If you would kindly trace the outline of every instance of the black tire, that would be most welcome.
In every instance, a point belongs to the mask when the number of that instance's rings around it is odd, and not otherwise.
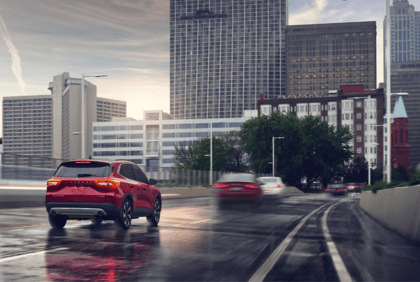
[[[51,227],[57,229],[61,229],[66,225],[67,219],[68,218],[58,215],[54,216],[50,214],[49,215],[49,220]]]
[[[115,225],[120,228],[124,230],[128,230],[131,225],[132,213],[132,206],[130,200],[126,198],[123,203],[120,210],[118,217],[114,220]]]
[[[156,198],[153,205],[153,211],[151,215],[146,217],[150,225],[155,226],[157,226],[160,220],[161,210],[161,202],[159,198]]]
[[[91,219],[92,224],[96,225],[100,225],[102,223],[103,219],[95,218],[96,219]]]

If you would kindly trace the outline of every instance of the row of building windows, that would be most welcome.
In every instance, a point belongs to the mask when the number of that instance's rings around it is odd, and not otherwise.
[[[143,151],[94,151],[94,156],[134,156],[143,155]]]
[[[93,148],[118,148],[135,147],[143,147],[143,142],[128,142],[130,143],[125,142],[121,142],[119,143],[95,143],[93,144]]]
[[[143,125],[130,125],[132,126],[125,125],[121,125],[119,126],[95,126],[93,127],[93,131],[124,131],[133,130],[131,131],[139,130],[143,130]]]
[[[143,138],[143,134],[109,134],[105,135],[93,135],[93,140],[107,140],[124,139],[141,139]]]

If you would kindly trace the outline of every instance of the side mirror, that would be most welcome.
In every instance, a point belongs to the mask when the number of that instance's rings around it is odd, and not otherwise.
[[[149,183],[147,184],[151,185],[154,185],[158,182],[156,180],[151,178],[150,180],[149,178]]]

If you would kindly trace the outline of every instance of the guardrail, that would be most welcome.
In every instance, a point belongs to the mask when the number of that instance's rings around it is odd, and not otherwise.
[[[393,189],[380,190],[375,193],[368,191],[363,191],[361,196],[360,207],[368,214],[383,225],[393,230],[403,236],[413,241],[420,243],[420,185],[417,186],[393,188]]]

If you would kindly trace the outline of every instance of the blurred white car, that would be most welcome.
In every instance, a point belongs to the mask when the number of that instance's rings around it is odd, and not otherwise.
[[[269,196],[278,196],[280,197],[285,194],[286,190],[286,186],[285,185],[282,181],[281,177],[260,177],[256,179],[263,184],[260,185],[262,192],[262,196],[266,195]]]

